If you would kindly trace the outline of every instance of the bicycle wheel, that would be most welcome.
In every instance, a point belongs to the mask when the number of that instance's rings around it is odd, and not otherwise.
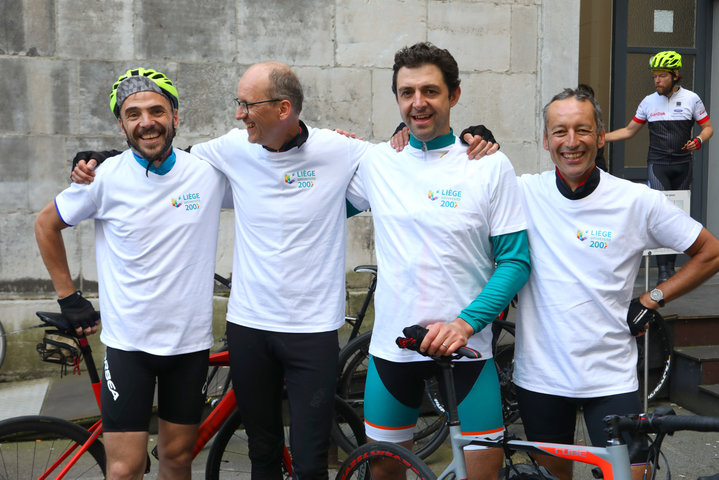
[[[5,357],[6,349],[6,341],[5,332],[2,324],[0,321],[0,368],[2,365]]]
[[[251,467],[248,450],[247,436],[242,424],[242,420],[239,410],[236,411],[226,420],[216,435],[209,452],[206,463],[205,480],[236,479],[251,479]],[[291,461],[287,449],[285,449],[281,467],[285,479],[291,479]]]
[[[231,390],[231,385],[230,366],[225,366],[212,365],[208,367],[208,372],[204,388],[204,394],[203,419],[211,412],[222,399],[227,392]],[[225,347],[219,351],[227,350]]]
[[[336,394],[335,399],[335,418],[332,425],[331,432],[331,437],[335,444],[346,453],[350,453],[362,444],[366,443],[366,439],[362,420],[350,405]]]
[[[356,450],[345,460],[336,476],[336,480],[347,480],[351,479],[368,480],[372,478],[370,467],[373,462],[380,461],[403,466],[406,470],[406,479],[425,479],[432,480],[437,478],[420,458],[406,449],[396,444],[384,442],[373,442],[364,445]]]
[[[666,323],[663,317],[658,316],[650,321],[648,332],[650,348],[649,359],[648,401],[656,398],[666,384],[668,379],[671,368],[672,354],[672,345],[668,333]],[[644,360],[645,356],[644,343],[644,336],[636,338],[638,350],[638,355],[637,372],[640,385],[639,389],[640,395],[643,395],[644,389]]]
[[[493,355],[499,380],[502,403],[502,413],[505,426],[511,424],[519,419],[519,412],[514,385],[512,381],[513,369],[515,324],[502,320],[495,320],[492,325],[493,337]]]
[[[0,421],[0,480],[8,480],[35,479],[47,472],[49,478],[53,478],[68,464],[73,455],[71,453],[68,458],[60,460],[69,449],[76,448],[89,439],[90,433],[76,424],[59,418],[39,416],[23,416]],[[64,478],[69,479],[103,479],[105,471],[105,453],[103,444],[97,439],[72,467]],[[57,461],[58,465],[53,471],[50,467]]]
[[[371,332],[367,332],[350,341],[339,353],[339,362],[338,395],[349,404],[360,418],[364,418],[363,408],[364,398],[364,387],[366,379],[369,355],[368,351],[371,338]],[[436,380],[425,381],[425,394],[423,398],[418,419],[413,438],[413,452],[423,459],[432,454],[443,442],[450,431],[446,423],[446,413],[441,400]]]
[[[353,339],[344,347],[340,351],[338,359],[338,371],[337,394],[354,408],[360,418],[363,418],[364,387],[367,373],[368,358],[369,354],[368,351],[371,338],[371,332],[366,332]]]

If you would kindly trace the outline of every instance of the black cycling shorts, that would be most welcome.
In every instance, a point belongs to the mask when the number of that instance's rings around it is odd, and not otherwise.
[[[574,444],[575,429],[578,409],[582,406],[584,418],[592,445],[602,447],[607,445],[608,435],[604,429],[603,418],[608,415],[638,414],[643,411],[640,398],[637,392],[589,398],[571,398],[535,392],[516,387],[516,395],[527,440],[532,441],[568,444]],[[632,436],[624,432],[624,441],[629,446],[631,464],[646,464],[648,450],[648,443],[645,436],[641,435]]]
[[[683,163],[667,164],[658,164],[650,162],[648,166],[648,184],[650,188],[657,190],[686,190],[690,189],[692,181],[692,161]]]
[[[170,356],[158,356],[139,351],[125,351],[107,347],[102,372],[101,407],[103,431],[111,432],[148,431],[152,410],[156,380],[158,387],[158,415],[160,419],[177,424],[192,425],[200,422],[203,403],[203,388],[207,373],[209,358],[209,350]]]

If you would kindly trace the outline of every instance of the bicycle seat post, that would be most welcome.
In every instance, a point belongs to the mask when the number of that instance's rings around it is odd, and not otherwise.
[[[440,368],[441,387],[443,385],[445,400],[447,404],[448,420],[447,424],[451,427],[460,425],[458,413],[458,408],[454,381],[452,357],[439,357],[434,359]]]

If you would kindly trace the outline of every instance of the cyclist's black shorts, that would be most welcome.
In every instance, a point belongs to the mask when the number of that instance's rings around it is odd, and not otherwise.
[[[659,164],[650,162],[648,166],[648,183],[651,188],[657,190],[686,190],[690,189],[692,181],[692,161],[687,162],[670,164]]]
[[[609,436],[604,430],[603,417],[612,414],[635,414],[643,411],[639,394],[635,392],[592,398],[571,398],[535,392],[516,387],[516,394],[526,436],[529,441],[569,444],[574,444],[575,427],[578,408],[582,406],[584,418],[591,441],[594,446],[605,447]],[[630,449],[630,460],[632,464],[645,464],[647,459],[648,445],[645,437],[641,435],[633,437],[625,432],[624,439]]]
[[[150,424],[156,379],[158,387],[158,417],[172,423],[188,425],[200,423],[203,400],[203,389],[209,361],[209,350],[171,356],[159,356],[137,351],[125,351],[107,347],[102,372],[101,406],[104,431],[113,432],[147,431]]]

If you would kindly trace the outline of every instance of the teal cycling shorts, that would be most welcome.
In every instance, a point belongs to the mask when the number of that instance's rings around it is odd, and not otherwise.
[[[438,378],[439,368],[433,361],[422,361],[402,363],[388,361],[377,357],[370,356],[366,381],[364,408],[366,433],[369,438],[379,441],[404,442],[412,439],[419,416],[427,414],[432,407],[432,403],[425,391],[425,382]],[[503,437],[503,423],[499,383],[493,359],[484,360],[455,362],[453,370],[462,434],[483,436],[494,439]]]

